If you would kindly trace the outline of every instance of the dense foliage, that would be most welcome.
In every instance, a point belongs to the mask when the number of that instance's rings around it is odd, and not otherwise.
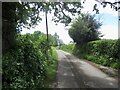
[[[3,84],[3,88],[15,88],[13,89],[22,88],[30,88],[32,89],[44,87],[44,83],[47,76],[47,70],[49,65],[55,64],[54,61],[55,58],[56,60],[56,56],[54,56],[52,49],[49,44],[46,40],[46,38],[42,37],[42,33],[38,32],[33,33],[35,34],[30,34],[22,35],[18,34],[16,40],[17,44],[15,48],[15,50],[10,50],[5,54],[3,56],[3,63],[2,67],[3,71],[3,78],[2,76]],[[38,36],[40,37],[37,37]]]
[[[82,44],[86,43],[90,41],[93,41],[99,39],[100,32],[98,31],[99,27],[100,29],[101,23],[94,18],[95,17],[89,14],[80,14],[82,15],[75,19],[75,20],[72,24],[70,29],[69,30],[69,34],[70,36],[74,41],[75,42],[78,44]]]
[[[26,27],[28,28],[33,27],[38,24],[36,23],[42,19],[39,16],[39,15],[41,11],[45,12],[46,11],[51,13],[51,10],[54,14],[54,16],[53,21],[58,22],[65,23],[65,25],[68,25],[71,21],[72,20],[70,16],[76,16],[78,13],[78,16],[81,12],[81,8],[83,8],[81,4],[81,2],[20,2],[22,3],[16,2],[2,2],[2,35],[3,53],[7,51],[9,49],[14,49],[15,43],[15,38],[16,33],[20,32],[22,29],[22,27]],[[104,7],[108,4],[110,4],[112,9],[113,7],[115,10],[119,10],[119,7],[116,5],[120,2],[113,2],[113,3],[109,1],[110,2],[100,2]],[[95,4],[94,9],[97,13],[99,11],[97,7],[97,4]],[[69,0],[72,1],[74,0]],[[97,1],[99,0],[95,0]],[[85,0],[84,1],[85,3]]]
[[[64,43],[61,39],[60,40],[58,35],[57,34],[58,37],[56,37],[56,33],[53,35],[49,34],[48,36],[48,40],[50,44],[50,45],[54,46],[63,45]]]
[[[95,41],[88,43],[89,54],[85,57],[88,58],[88,59],[93,61],[99,64],[106,65],[104,66],[109,66],[114,68],[118,68],[119,67],[120,69],[120,52],[118,51],[120,48],[120,39],[116,40],[101,40]]]
[[[20,2],[22,3],[16,2],[3,2],[2,5],[2,35],[3,53],[5,53],[10,49],[14,49],[14,48],[16,44],[15,40],[16,36],[16,34],[20,32],[21,31],[23,27],[28,28],[34,27],[41,19],[39,16],[40,12],[46,12],[46,11],[54,15],[53,21],[58,22],[65,23],[63,24],[68,25],[71,21],[71,19],[68,13],[73,16],[73,15],[80,14],[80,11],[82,7],[80,2]],[[52,12],[54,13],[51,13]]]
[[[116,68],[120,68],[120,51],[119,53],[120,47],[120,39],[116,40],[100,40],[92,41],[86,44],[82,45],[76,44],[62,45],[60,49],[61,49],[68,52],[72,53],[80,58],[84,58],[91,61],[95,62],[95,63],[110,67]]]
[[[2,39],[3,53],[6,52],[7,52],[8,49],[14,49],[14,47],[16,44],[15,40],[16,36],[16,34],[20,32],[22,29],[22,27],[30,28],[28,27],[33,26],[33,28],[35,24],[36,26],[37,22],[35,21],[40,21],[41,19],[39,16],[38,18],[39,14],[38,8],[37,10],[35,6],[37,5],[35,3],[31,4],[34,6],[32,7],[30,7],[30,3],[26,2],[25,2],[21,4],[17,2],[3,2],[2,5],[2,37],[3,35]]]
[[[34,35],[28,34],[24,35],[20,35],[18,34],[22,29],[24,27],[28,28],[33,27],[38,24],[36,23],[42,19],[39,16],[39,15],[41,11],[45,12],[49,12],[53,11],[54,21],[57,22],[65,23],[65,25],[67,25],[71,22],[71,18],[70,15],[76,16],[74,15],[80,14],[80,11],[82,7],[80,2],[35,2],[20,2],[22,3],[14,2],[3,2],[2,5],[2,41],[3,51],[2,64],[3,62],[2,69],[3,89],[7,88],[8,89],[29,88],[35,90],[35,88],[45,87],[44,86],[44,84],[48,73],[47,72],[51,65],[55,64],[54,59],[55,59],[53,53],[52,49],[50,46],[55,44],[55,42],[51,42],[51,41],[55,41],[54,38],[49,35],[50,39],[49,42],[46,42],[46,36],[39,32],[34,33]],[[117,42],[115,46],[115,52],[113,55],[118,59],[120,55],[118,54],[119,48],[119,42]],[[89,31],[89,28],[84,27],[84,29]],[[93,23],[92,20],[91,23]]]
[[[61,49],[67,52],[68,52],[72,53],[74,48],[75,44],[69,44],[67,45],[63,45],[59,47]]]

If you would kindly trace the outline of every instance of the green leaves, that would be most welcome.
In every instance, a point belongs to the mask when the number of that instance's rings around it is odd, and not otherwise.
[[[63,23],[67,26],[71,21],[71,17],[69,16],[73,15],[71,16],[79,15],[81,10],[82,6],[80,2],[52,2],[52,6],[50,6],[54,8],[52,8],[54,12],[54,16],[53,21],[57,22],[55,23],[59,22]]]
[[[14,15],[15,13],[14,17],[16,18],[16,22],[18,27],[16,27],[20,29],[20,27],[25,27],[27,28],[32,27],[38,23],[36,22],[38,22],[42,19],[39,16],[39,14],[41,11],[46,12],[44,11],[48,10],[46,11],[51,13],[53,10],[54,14],[55,18],[56,16],[56,20],[54,17],[55,23],[56,21],[60,22],[59,21],[66,24],[68,24],[72,21],[69,19],[71,19],[65,12],[71,13],[71,15],[80,14],[79,11],[80,11],[82,7],[80,2],[46,2],[48,3],[44,2],[22,2],[22,4],[18,3],[4,3],[4,5],[8,5],[6,4],[10,5],[8,7],[9,9],[10,7],[13,12]],[[11,12],[10,14],[12,14]],[[11,19],[13,19],[12,17]],[[12,5],[14,6],[11,6]]]
[[[3,57],[3,63],[2,67],[3,71],[3,86],[4,90],[6,88],[10,89],[11,88],[17,89],[18,88],[22,89],[23,88],[28,88],[32,89],[45,87],[44,86],[47,75],[47,72],[48,66],[52,66],[50,65],[55,64],[54,61],[55,58],[56,60],[56,56],[54,56],[54,52],[53,52],[51,47],[49,43],[49,42],[46,41],[46,35],[42,33],[39,31],[35,31],[34,34],[28,34],[22,35],[18,34],[16,37],[16,43],[15,50],[11,50],[4,54]]]
[[[83,44],[88,42],[91,41],[98,39],[99,39],[99,35],[100,33],[98,31],[99,27],[100,29],[101,23],[99,22],[95,19],[94,20],[94,16],[87,14],[80,14],[82,15],[75,19],[75,20],[72,24],[70,29],[69,30],[69,34],[70,36],[74,41],[75,42],[78,44]]]
[[[80,2],[22,2],[21,4],[18,2],[3,2],[2,5],[2,13],[3,31],[3,41],[5,42],[3,46],[4,46],[3,49],[4,52],[11,48],[14,48],[15,46],[15,36],[16,34],[21,32],[23,27],[24,28],[30,29],[31,27],[35,27],[38,23],[38,22],[42,20],[39,14],[41,13],[39,12],[46,12],[46,11],[52,14],[54,13],[53,17],[54,15],[53,21],[57,23],[59,22],[63,23],[67,26],[71,21],[72,20],[70,16],[74,16],[81,13],[80,12],[80,11],[82,7]]]
[[[98,58],[95,60],[95,62],[106,66],[110,66],[114,68],[120,68],[118,64],[116,64],[120,62],[119,53],[118,51],[120,47],[119,48],[119,44],[120,40],[119,39],[117,40],[101,40],[93,41],[88,43],[89,53],[90,54],[94,57]]]
[[[120,51],[119,53],[120,47],[120,39],[116,40],[98,40],[89,42],[86,44],[81,45],[79,44],[73,44],[63,45],[59,48],[61,49],[68,52],[72,53],[77,56],[77,57],[86,59],[96,63],[102,65],[110,67],[117,69],[119,69],[120,67]]]
[[[44,62],[48,60],[46,60],[47,55],[46,54],[48,53],[43,53],[42,51],[43,49],[47,50],[49,49],[45,47],[41,48],[36,47],[34,43],[32,41],[29,34],[25,35],[18,35],[16,42],[17,42],[17,45],[15,50],[11,50],[4,55],[3,58],[3,88],[15,88],[13,89],[22,88],[37,88],[37,86],[42,87],[44,80],[46,76],[46,70],[45,66],[46,66]],[[45,43],[44,45],[46,45]]]

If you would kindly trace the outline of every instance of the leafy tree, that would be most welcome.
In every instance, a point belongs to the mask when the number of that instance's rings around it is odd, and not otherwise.
[[[36,44],[34,45],[37,45],[44,40],[45,40],[45,39],[47,35],[39,31],[36,31],[32,34],[27,33],[26,36],[34,43]],[[54,35],[49,34],[48,36],[49,38],[48,39],[49,43],[48,41],[49,45],[53,46],[57,46],[59,41],[60,42],[62,43],[63,41],[59,39],[59,37],[56,32]],[[38,45],[38,47],[39,47],[39,46]]]
[[[58,43],[59,41],[59,46],[64,45],[64,44],[63,40],[59,39]]]
[[[50,34],[48,36],[49,44],[52,46],[56,46],[56,42],[59,40]]]
[[[59,35],[57,35],[56,31],[54,35],[53,36],[55,39],[56,37],[55,46],[58,46],[59,39]]]
[[[47,67],[46,61],[49,60],[49,56],[52,56],[52,54],[50,55],[48,54],[50,50],[50,47],[49,42],[47,42],[45,38],[47,36],[39,32],[35,32],[32,36],[31,34],[21,35],[17,34],[22,30],[23,27],[28,28],[33,27],[38,24],[36,23],[42,19],[39,16],[39,14],[42,10],[44,13],[47,9],[47,12],[49,12],[53,11],[55,16],[53,20],[56,22],[59,22],[67,24],[66,25],[71,22],[71,19],[65,12],[73,14],[80,13],[80,10],[81,6],[80,2],[72,3],[64,2],[66,3],[60,2],[47,2],[49,3],[43,2],[38,2],[34,3],[28,2],[24,2],[20,3],[16,2],[3,2],[2,5],[2,12],[3,10],[2,17],[3,28],[2,26],[3,34],[2,32],[3,39],[2,37],[3,43],[3,53],[4,51],[3,60],[3,73],[2,71],[3,79],[3,88],[11,88],[9,89],[15,88],[13,89],[22,88],[32,88],[34,89],[39,86],[40,87],[44,87],[43,84],[47,74],[46,73],[46,65]],[[41,37],[39,36],[42,35]]]
[[[45,34],[39,31],[35,31],[32,35],[31,33],[31,38],[32,42],[37,43],[41,42],[40,41],[40,38]]]
[[[29,27],[34,27],[37,23],[37,22],[41,20],[40,16],[39,18],[39,14],[42,10],[44,12],[46,11],[51,13],[53,11],[55,17],[53,19],[56,23],[58,22],[65,23],[65,25],[68,25],[71,21],[71,19],[70,14],[74,16],[77,14],[80,14],[80,9],[81,11],[82,6],[80,2],[35,2],[20,2],[22,3],[14,2],[3,2],[2,5],[2,22],[3,28],[2,26],[3,34],[2,43],[3,48],[3,52],[6,51],[11,48],[13,49],[15,45],[15,38],[16,33],[20,32],[22,29],[22,27],[31,28]],[[118,10],[120,9],[118,5],[116,5],[120,3],[120,2],[113,2],[113,3],[109,1],[110,2],[106,2],[105,0],[95,0],[99,2],[104,6],[102,7],[106,7],[107,4],[111,5],[111,8],[115,8],[113,9]],[[99,10],[98,8],[97,10],[97,4],[96,6],[95,4],[94,9],[97,13]]]
[[[57,35],[56,31],[55,34],[54,33],[53,37],[56,38],[55,44],[54,45],[56,46],[65,44],[64,43],[60,38],[59,40],[59,35]]]
[[[93,16],[89,14],[80,14],[82,15],[75,19],[75,20],[72,24],[70,29],[69,30],[69,34],[70,36],[74,41],[75,42],[78,44],[81,44],[86,43],[90,41],[92,41],[98,39],[99,39],[100,32],[98,32],[98,30],[102,24],[95,19],[93,18],[95,17],[93,14]]]
[[[14,48],[15,44],[16,33],[19,33],[22,29],[23,27],[28,28],[33,27],[38,24],[36,23],[42,19],[39,17],[39,13],[42,12],[46,12],[46,11],[50,13],[53,12],[55,17],[53,19],[56,23],[58,22],[65,23],[65,25],[68,25],[71,21],[71,19],[69,15],[67,15],[69,12],[69,14],[73,15],[80,14],[80,11],[82,7],[80,2],[24,2],[20,3],[16,2],[3,2],[2,5],[2,11],[3,11],[2,15],[3,29],[2,27],[3,33],[3,48],[3,52],[6,51],[11,48],[12,49]],[[67,12],[67,14],[65,13]]]
[[[18,34],[22,29],[22,27],[30,28],[28,27],[33,26],[37,24],[36,20],[37,21],[42,20],[39,17],[39,13],[38,8],[37,10],[35,6],[37,5],[35,3],[31,4],[34,6],[32,7],[30,7],[30,3],[26,2],[25,2],[21,4],[17,2],[3,2],[2,5],[2,37],[3,35],[2,39],[3,53],[6,51],[8,51],[8,49],[13,49],[15,47],[16,43],[15,40],[17,32]]]

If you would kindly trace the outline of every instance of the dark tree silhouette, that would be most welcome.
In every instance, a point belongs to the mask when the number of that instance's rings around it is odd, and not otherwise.
[[[94,0],[100,3],[103,7],[104,8],[108,5],[110,5],[112,10],[113,8],[115,11],[119,11],[120,9],[119,5],[117,4],[120,4],[120,1],[110,2],[112,1],[99,0]],[[93,11],[94,10],[96,10],[96,13],[100,12],[99,11],[98,7],[97,9],[97,4],[95,4],[94,7]]]

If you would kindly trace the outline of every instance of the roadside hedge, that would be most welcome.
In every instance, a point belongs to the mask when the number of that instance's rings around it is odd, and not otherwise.
[[[82,45],[76,44],[63,45],[60,49],[61,49],[65,51],[69,52],[80,58],[83,58],[89,60],[98,64],[99,64],[110,67],[118,69],[116,68],[120,68],[120,39],[116,40],[108,40],[102,39],[104,40],[100,40],[92,41]]]
[[[74,48],[74,45],[76,44],[67,44],[69,45],[65,45],[59,46],[59,48],[67,52],[72,53]]]
[[[93,41],[88,43],[89,53],[92,53],[94,55],[102,55],[107,56],[111,58],[113,57],[115,47],[115,43],[118,41],[115,40],[96,40],[98,41]]]
[[[48,42],[45,41],[47,40],[41,37],[38,43],[33,42],[30,37],[30,35],[18,35],[16,40],[17,44],[16,45],[15,50],[10,50],[5,54],[3,55],[2,60],[2,70],[3,68],[2,77],[2,88],[5,89],[13,89],[17,90],[18,88],[22,89],[23,88],[30,88],[32,90],[36,90],[36,88],[39,88],[44,87],[44,83],[47,76],[47,72],[48,62],[50,66],[51,64],[54,60],[52,51],[51,47],[50,47]]]
[[[88,52],[89,52],[87,56],[86,54],[87,59],[89,59],[95,62],[106,66],[110,66],[114,68],[118,68],[120,65],[119,61],[120,63],[120,51],[119,53],[120,47],[120,39],[116,40],[100,40],[89,42],[87,48],[88,46]]]

